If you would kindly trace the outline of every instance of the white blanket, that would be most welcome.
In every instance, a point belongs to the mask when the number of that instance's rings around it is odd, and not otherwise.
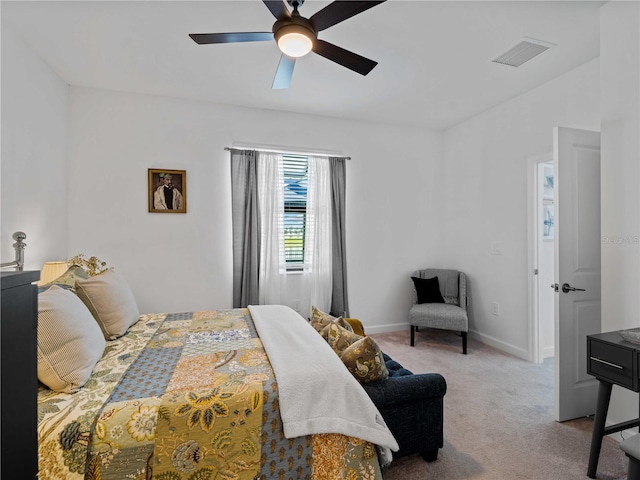
[[[273,368],[278,386],[280,407],[285,437],[289,438],[320,433],[337,433],[362,439],[394,451],[398,451],[398,445],[378,410],[362,387],[346,368],[340,359],[327,343],[304,318],[287,306],[275,305],[248,306],[256,328]]]

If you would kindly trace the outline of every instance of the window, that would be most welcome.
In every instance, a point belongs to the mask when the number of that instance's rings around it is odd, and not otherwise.
[[[283,155],[284,201],[284,245],[285,259],[288,271],[294,271],[303,269],[304,260],[307,207],[308,177],[308,157],[296,155]]]

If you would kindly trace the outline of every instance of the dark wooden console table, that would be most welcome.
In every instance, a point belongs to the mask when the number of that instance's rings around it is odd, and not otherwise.
[[[617,385],[635,392],[640,392],[640,345],[634,344],[624,340],[618,331],[587,335],[587,372],[599,379],[599,387],[587,475],[590,478],[595,478],[602,440],[605,435],[640,426],[640,418],[633,419],[628,421],[605,427],[606,419],[613,385]]]

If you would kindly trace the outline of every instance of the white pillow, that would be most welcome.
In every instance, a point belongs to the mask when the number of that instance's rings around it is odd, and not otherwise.
[[[98,323],[106,340],[113,340],[125,334],[129,327],[137,321],[140,314],[134,296],[124,278],[112,270],[108,270],[100,274],[86,279],[77,279],[76,284],[76,292],[78,296],[84,303]]]
[[[89,378],[95,365],[102,355],[106,344],[104,337],[88,309],[74,293],[54,285],[38,295],[37,360],[38,379],[53,390],[72,393],[78,390]]]

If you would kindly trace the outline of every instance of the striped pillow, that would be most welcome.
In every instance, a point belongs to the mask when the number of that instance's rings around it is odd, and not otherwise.
[[[104,352],[106,342],[99,327],[86,307],[74,293],[54,285],[38,296],[37,359],[38,380],[53,390],[70,393],[77,391],[89,378],[95,365]]]

